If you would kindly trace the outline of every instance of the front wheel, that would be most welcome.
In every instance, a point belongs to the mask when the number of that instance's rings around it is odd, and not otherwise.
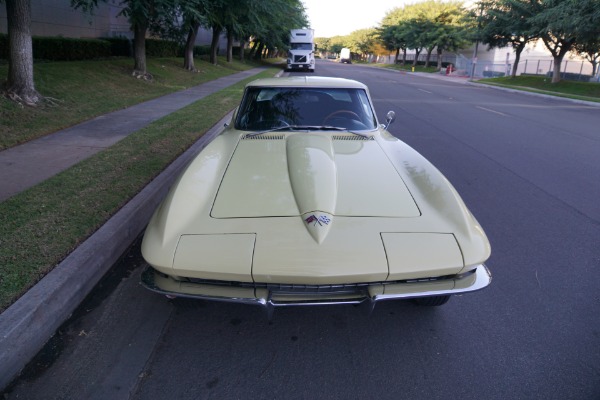
[[[414,303],[420,306],[439,306],[443,305],[449,301],[450,297],[451,296],[447,295],[445,296],[434,296],[417,298],[413,299]]]

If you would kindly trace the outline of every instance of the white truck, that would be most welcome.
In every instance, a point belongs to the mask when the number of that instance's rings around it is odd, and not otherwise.
[[[351,62],[351,54],[350,49],[346,48],[342,48],[340,52],[340,63],[346,63],[350,64]]]
[[[290,47],[287,60],[287,70],[306,69],[313,73],[315,69],[315,58],[314,29],[292,29],[290,32]]]

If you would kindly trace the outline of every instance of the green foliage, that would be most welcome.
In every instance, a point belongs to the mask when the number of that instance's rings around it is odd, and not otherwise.
[[[346,39],[347,46],[352,52],[365,55],[371,50],[374,44],[377,32],[374,28],[369,28],[367,29],[362,29],[351,32]]]
[[[110,43],[111,55],[115,57],[128,57],[132,55],[132,46],[131,42],[128,38],[122,37],[105,37],[99,39],[106,41]]]
[[[180,53],[180,44],[176,42],[172,41],[156,39],[146,39],[146,57],[177,57]]]
[[[68,61],[103,58],[113,55],[111,51],[111,43],[105,40],[97,39],[81,39],[57,37],[32,37],[33,54],[34,58],[40,60],[63,61]],[[8,39],[6,34],[0,34],[0,58],[8,58]]]
[[[518,61],[520,53],[529,41],[541,38],[554,59],[554,68],[553,83],[559,82],[561,75],[560,68],[562,60],[569,51],[576,50],[585,43],[592,44],[592,48],[587,48],[594,54],[594,42],[600,39],[600,0],[482,0],[478,4],[481,11],[479,15],[472,14],[479,25],[482,40],[491,47],[502,47],[511,44],[515,49]]]
[[[209,55],[210,53],[210,46],[204,45],[202,46],[194,46],[194,56],[202,56]]]
[[[388,50],[399,50],[414,49],[417,55],[426,48],[429,55],[435,47],[440,55],[444,51],[454,51],[469,44],[469,25],[466,18],[467,14],[461,2],[443,2],[435,0],[428,0],[422,2],[394,9],[387,13],[378,29],[378,38]]]

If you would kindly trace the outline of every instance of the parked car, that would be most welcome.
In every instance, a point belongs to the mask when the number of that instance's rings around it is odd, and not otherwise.
[[[389,133],[386,128],[394,120],[394,112],[389,112],[385,125],[379,123],[367,88],[364,84],[347,79],[304,76],[258,80],[247,85],[243,98],[230,123],[193,161],[175,183],[149,223],[142,244],[142,253],[149,266],[141,278],[147,288],[166,295],[262,305],[270,312],[277,306],[359,303],[373,304],[384,300],[411,299],[422,305],[442,305],[453,295],[483,289],[492,278],[484,263],[490,255],[490,245],[483,230],[451,185],[433,165],[413,149]]]

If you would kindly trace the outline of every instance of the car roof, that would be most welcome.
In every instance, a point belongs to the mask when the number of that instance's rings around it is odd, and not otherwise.
[[[246,87],[303,87],[326,88],[354,88],[367,89],[366,85],[354,80],[341,78],[327,77],[303,76],[295,76],[293,77],[285,77],[275,78],[259,79],[248,83]]]

